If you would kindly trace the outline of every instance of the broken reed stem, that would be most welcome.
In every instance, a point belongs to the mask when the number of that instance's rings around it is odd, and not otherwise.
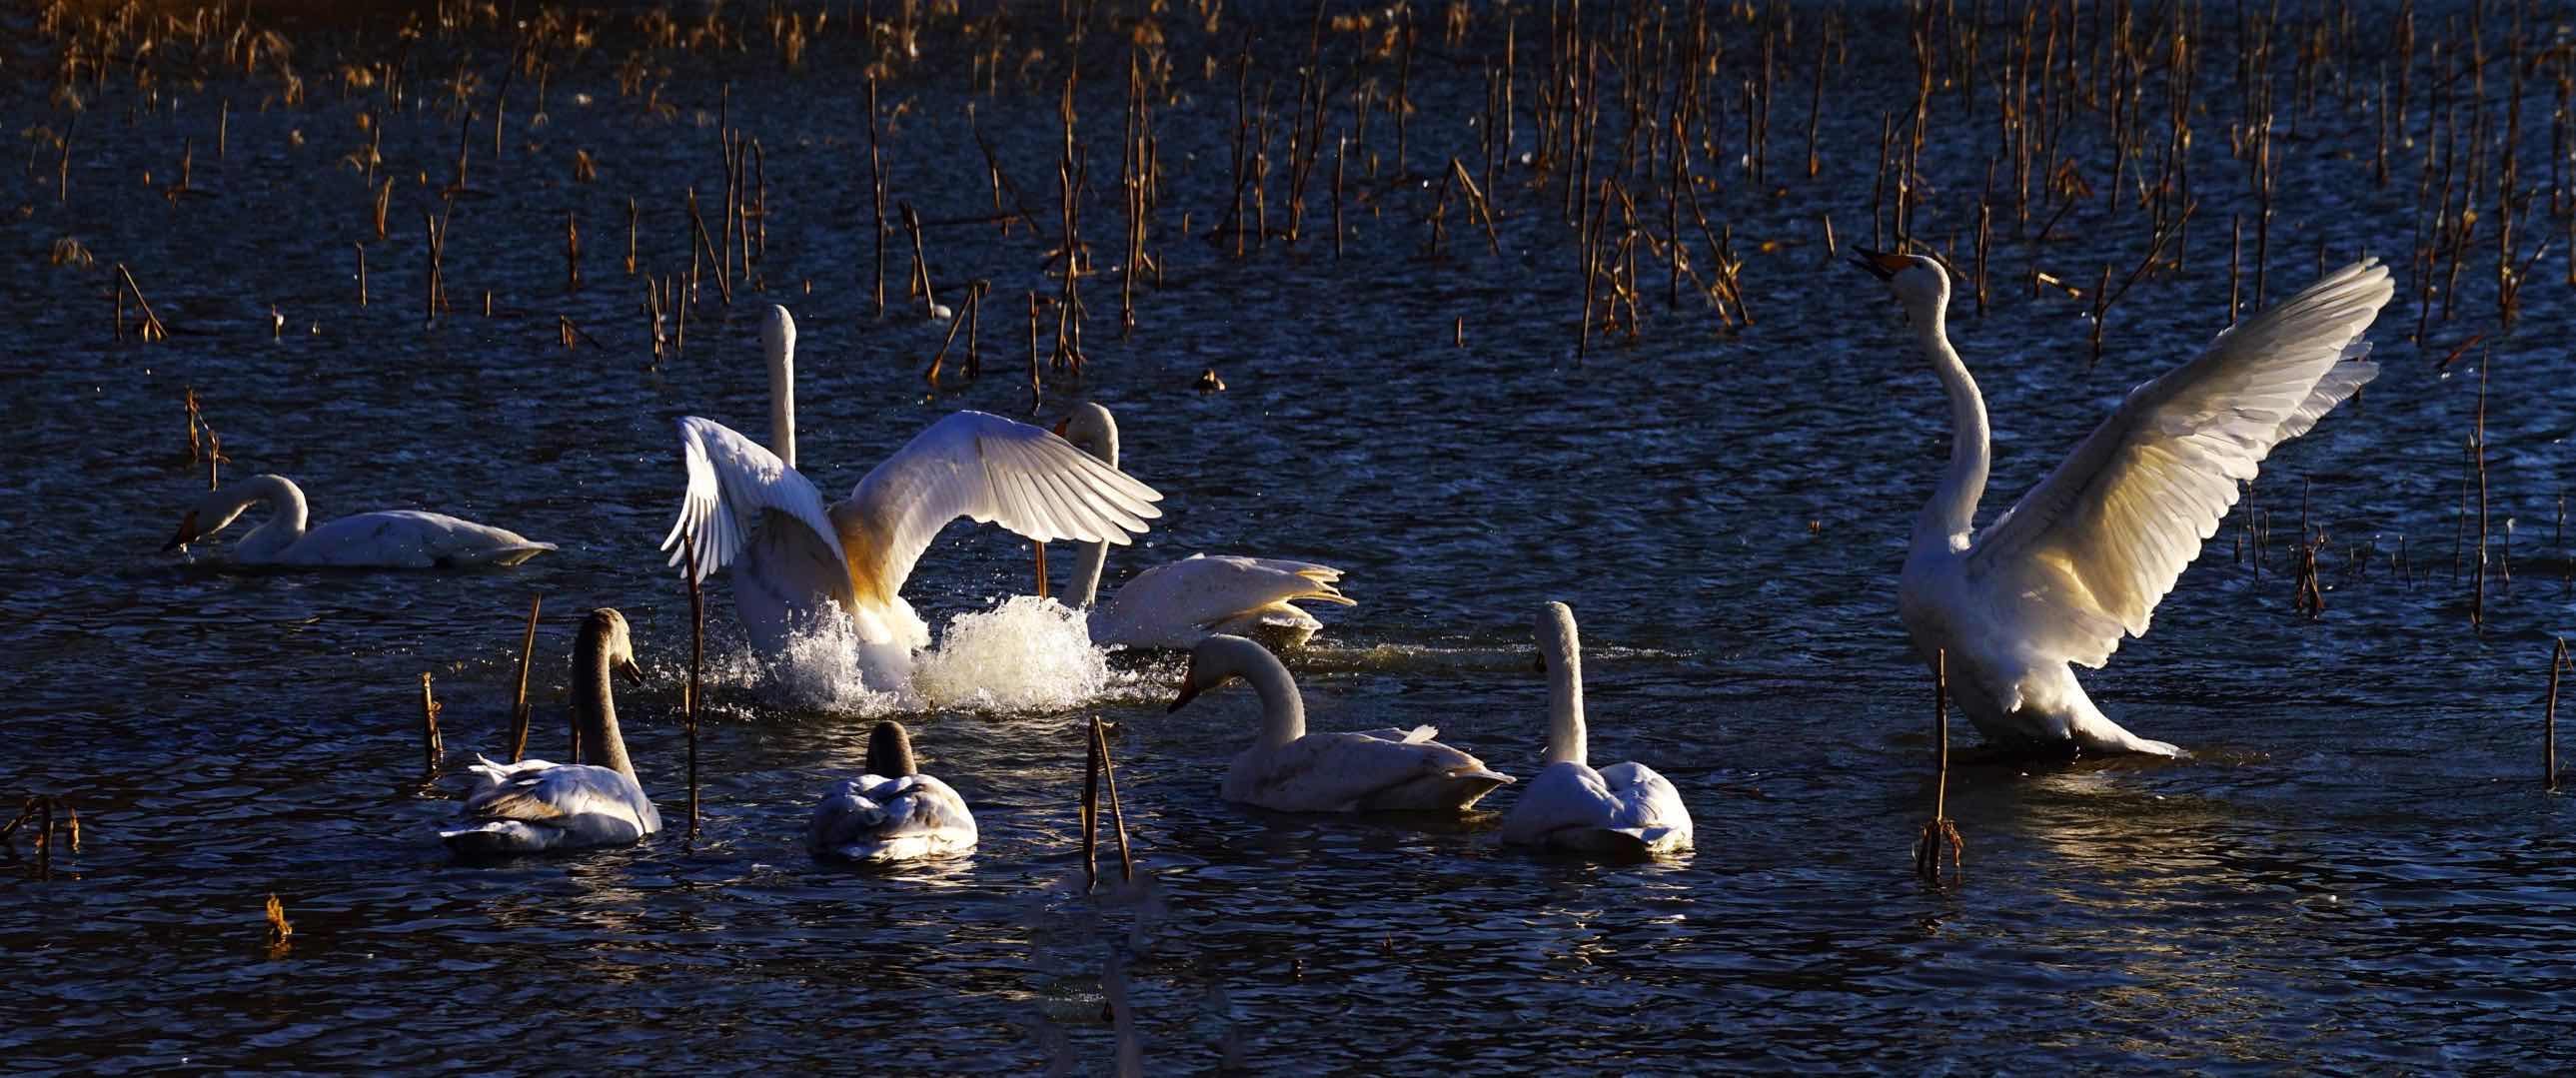
[[[1123,810],[1117,789],[1112,756],[1106,740],[1105,728],[1098,715],[1094,714],[1090,720],[1090,734],[1109,804],[1112,822],[1121,860],[1122,882],[1132,882],[1134,875],[1132,852],[1123,821]]]
[[[936,304],[927,263],[921,222],[912,205],[907,200],[899,206],[905,228],[909,235],[914,261],[911,290],[918,292],[924,305],[923,311],[925,318],[936,318]]]
[[[424,755],[424,778],[436,778],[443,755],[443,743],[438,724],[438,716],[443,707],[434,699],[431,674],[425,671],[420,678],[422,714],[422,740]]]
[[[517,669],[512,710],[512,745],[510,762],[515,763],[523,759],[531,724],[532,710],[528,702],[527,685],[533,657],[533,647],[542,604],[542,594],[533,597],[523,636],[522,648]]]
[[[1096,735],[1096,716],[1094,729],[1086,731],[1086,757],[1085,778],[1079,805],[1079,811],[1082,833],[1082,854],[1087,892],[1097,885],[1097,805],[1101,758],[1101,743]]]
[[[2555,638],[2549,674],[2544,717],[2543,755],[2544,791],[2552,793],[2558,792],[2559,782],[2555,748],[2555,712],[2559,695],[2561,673],[2568,663],[2568,650],[2564,638]]]
[[[687,687],[686,714],[689,836],[694,839],[699,832],[700,808],[699,752],[703,658],[703,590],[696,559],[694,528],[683,535],[686,576],[691,618],[691,663]]]
[[[167,339],[166,327],[153,312],[126,265],[120,262],[115,266],[120,282],[120,310],[123,295],[131,294],[143,315],[144,323],[140,335],[146,342]],[[120,313],[116,329],[120,340],[123,335],[123,320]]]
[[[1946,815],[1946,790],[1949,749],[1947,726],[1948,697],[1946,671],[1946,649],[1938,649],[1935,661],[1936,698],[1936,796],[1934,817],[1923,826],[1915,848],[1915,862],[1918,875],[1929,885],[1940,888],[1957,883],[1964,843],[1955,825]],[[1947,852],[1951,870],[1946,880],[1941,866],[1942,854]]]

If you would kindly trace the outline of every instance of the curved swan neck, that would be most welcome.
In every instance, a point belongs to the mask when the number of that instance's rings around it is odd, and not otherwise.
[[[616,770],[631,780],[638,779],[623,741],[613,699],[610,629],[602,619],[587,619],[575,648],[573,670],[575,720],[581,733],[580,762],[590,762]]]
[[[1113,416],[1105,407],[1091,402],[1084,402],[1067,418],[1064,435],[1067,441],[1115,468],[1119,465],[1120,450],[1119,433]],[[1079,566],[1065,593],[1076,607],[1089,607],[1095,603],[1099,585],[1103,577],[1109,544],[1103,540],[1084,545]]]
[[[1558,604],[1550,604],[1550,609],[1541,615],[1540,642],[1549,682],[1549,727],[1544,764],[1568,762],[1580,765],[1587,764],[1588,740],[1584,708],[1579,639],[1570,612]]]
[[[791,470],[797,466],[794,388],[794,348],[796,332],[793,319],[784,308],[774,306],[771,315],[762,328],[762,338],[769,379],[771,434],[771,449]]]
[[[1987,482],[1990,460],[1990,431],[1987,412],[1976,383],[1946,336],[1946,295],[1938,301],[1908,305],[1909,320],[1949,399],[1954,437],[1949,460],[1937,488],[1917,518],[1912,542],[1919,548],[1928,543],[1952,550],[1963,548],[1972,532],[1975,513]]]
[[[270,516],[241,539],[237,550],[244,557],[271,556],[300,540],[308,528],[308,506],[299,488],[290,480],[274,474],[261,474],[235,485],[231,490],[231,500],[220,519],[227,522],[251,504],[265,503]]]
[[[1215,679],[1241,675],[1256,691],[1263,707],[1263,730],[1259,743],[1261,747],[1274,749],[1296,741],[1305,735],[1306,727],[1302,699],[1287,669],[1276,656],[1252,641],[1238,638],[1210,638],[1222,641],[1222,651]]]
[[[898,722],[882,721],[872,731],[864,765],[868,774],[889,778],[901,778],[918,774],[907,730]]]

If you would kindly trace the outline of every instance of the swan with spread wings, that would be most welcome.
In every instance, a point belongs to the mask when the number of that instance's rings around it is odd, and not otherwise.
[[[867,676],[898,681],[908,675],[910,654],[929,644],[929,629],[898,592],[939,530],[960,517],[997,524],[1029,540],[1125,543],[1158,515],[1159,493],[1040,428],[974,410],[957,412],[932,424],[858,482],[848,499],[831,504],[796,467],[793,378],[794,322],[784,307],[773,307],[761,331],[770,374],[772,445],[766,448],[718,422],[690,415],[677,421],[687,483],[678,518],[663,543],[673,565],[682,565],[692,547],[699,578],[729,568],[737,610],[756,647],[766,654],[778,654],[797,631],[809,630],[838,611],[853,623]]]
[[[2349,265],[2282,303],[2223,331],[2197,358],[2137,387],[2050,475],[1980,533],[1972,529],[1991,463],[1987,413],[1978,388],[1945,334],[1950,273],[1931,258],[1856,250],[1855,262],[1889,283],[1947,394],[1955,433],[1950,458],[1931,498],[1918,515],[1899,587],[1899,612],[1919,656],[1928,663],[1945,650],[1951,694],[1990,742],[2055,751],[2181,755],[2176,745],[2134,736],[2091,703],[2068,664],[2103,667],[2124,638],[2147,632],[2151,614],[2277,444],[2303,434],[2377,374],[2364,333],[2394,292],[2388,271],[2372,259]]]

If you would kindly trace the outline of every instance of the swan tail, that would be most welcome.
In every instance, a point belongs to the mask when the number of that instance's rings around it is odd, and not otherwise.
[[[559,549],[557,544],[531,541],[466,553],[455,558],[456,564],[467,566],[514,566],[526,562],[539,554]]]

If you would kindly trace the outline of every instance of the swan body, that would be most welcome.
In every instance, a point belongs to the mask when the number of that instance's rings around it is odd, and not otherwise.
[[[180,527],[163,549],[174,549],[220,532],[252,505],[265,504],[270,516],[232,547],[239,563],[313,567],[417,569],[517,564],[557,547],[550,543],[533,542],[516,533],[438,513],[406,510],[367,512],[339,518],[308,529],[308,509],[303,493],[289,478],[264,473],[238,483],[206,492],[187,510]]]
[[[964,800],[940,779],[917,773],[907,733],[898,722],[880,722],[872,734],[864,775],[841,782],[819,805],[808,827],[808,849],[818,858],[860,862],[891,862],[956,854],[971,850],[979,840],[976,824]]]
[[[1096,601],[1108,544],[1095,542],[1085,547],[1082,563],[1066,594],[1078,607],[1088,607],[1088,626],[1094,646],[1188,650],[1212,634],[1243,635],[1277,651],[1303,647],[1323,624],[1294,602],[1308,600],[1347,606],[1356,604],[1337,590],[1341,570],[1309,562],[1239,556],[1198,554],[1146,570],[1127,582],[1107,602]],[[1056,429],[1068,442],[1095,455],[1113,468],[1119,465],[1119,432],[1114,418],[1105,406],[1085,401]]]
[[[1247,638],[1217,634],[1196,644],[1180,693],[1168,710],[1176,711],[1202,692],[1239,676],[1250,682],[1259,695],[1264,721],[1258,740],[1234,758],[1221,788],[1224,799],[1268,809],[1299,812],[1464,811],[1490,791],[1514,780],[1490,769],[1472,755],[1434,740],[1437,731],[1429,726],[1350,733],[1307,733],[1301,699],[1286,669],[1273,654]]]
[[[2136,388],[2051,474],[1981,532],[1971,531],[1989,466],[1989,435],[1983,399],[1945,334],[1948,273],[1931,259],[1863,252],[1854,260],[1889,281],[1949,398],[1955,432],[1951,458],[1930,502],[1919,513],[1899,584],[1898,607],[1916,653],[1929,665],[1945,650],[1952,696],[1990,742],[2051,752],[2182,754],[2175,745],[2134,736],[2093,706],[2069,665],[2104,666],[2123,638],[2146,633],[2153,609],[2199,552],[2275,444],[2299,436],[2378,373],[2363,334],[2393,293],[2388,272],[2373,259],[2349,265],[2275,307],[2223,331],[2198,357]]]
[[[642,789],[626,750],[615,714],[610,679],[612,670],[640,682],[626,622],[616,609],[599,608],[587,618],[575,649],[575,707],[584,749],[602,759],[603,765],[559,764],[533,759],[507,764],[481,759],[467,770],[473,781],[464,808],[464,819],[439,833],[449,849],[460,856],[486,857],[630,844],[661,829],[659,812]]]
[[[929,644],[929,629],[898,592],[940,529],[959,517],[996,524],[1035,541],[1125,542],[1158,515],[1159,492],[1084,454],[1043,429],[973,410],[957,412],[931,425],[862,479],[846,499],[830,504],[796,466],[793,409],[793,320],[783,307],[773,307],[763,331],[772,389],[772,446],[764,447],[718,422],[693,416],[677,421],[687,484],[678,518],[662,545],[681,566],[692,544],[700,578],[729,567],[738,613],[757,647],[774,655],[796,632],[837,614],[849,617],[871,672],[898,680],[907,674],[911,652]]]
[[[1578,637],[1571,611],[1564,603],[1550,602],[1537,619],[1541,662],[1550,678],[1550,722],[1544,769],[1531,780],[1504,821],[1502,838],[1509,843],[1604,856],[1635,856],[1671,853],[1689,849],[1693,841],[1692,821],[1676,787],[1651,768],[1631,761],[1596,770],[1589,766]]]

